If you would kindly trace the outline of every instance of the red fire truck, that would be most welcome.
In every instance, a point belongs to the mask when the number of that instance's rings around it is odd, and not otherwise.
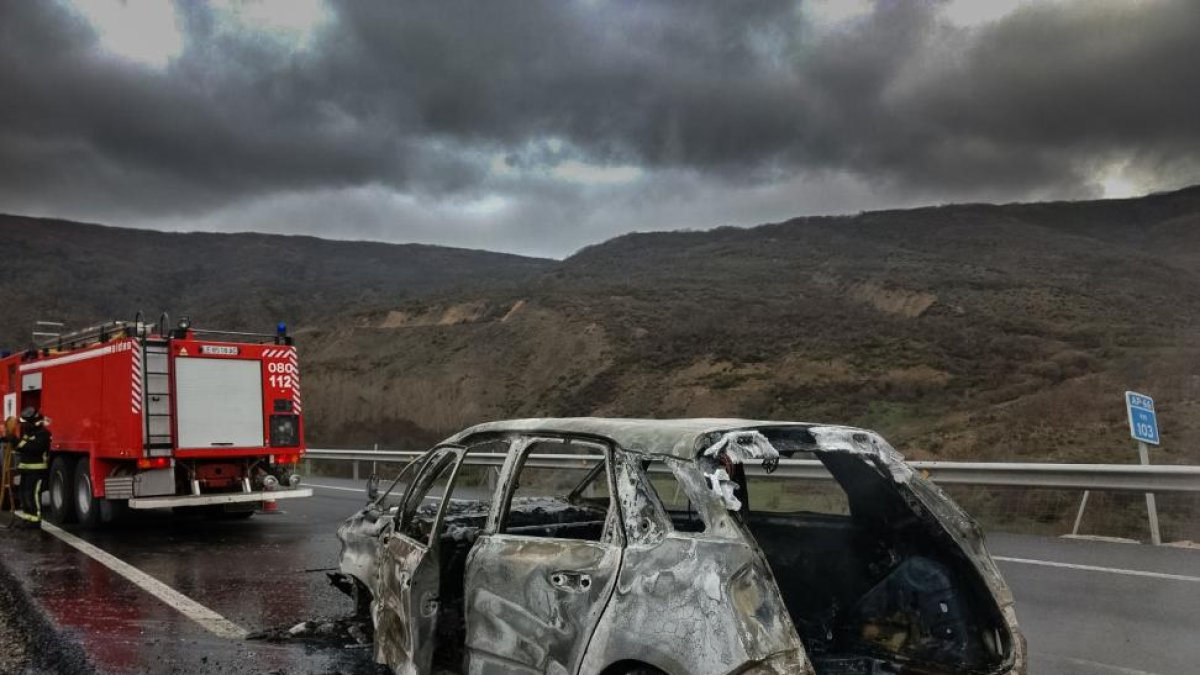
[[[114,321],[80,331],[44,337],[38,347],[0,358],[0,380],[5,420],[28,406],[39,408],[49,421],[53,439],[47,487],[49,497],[44,516],[55,523],[77,522],[88,527],[115,520],[127,508],[197,507],[210,513],[240,517],[252,515],[264,502],[312,495],[311,489],[299,487],[298,463],[304,452],[302,405],[296,349],[283,323],[273,335],[194,329],[187,318],[170,327],[164,315],[157,323]]]

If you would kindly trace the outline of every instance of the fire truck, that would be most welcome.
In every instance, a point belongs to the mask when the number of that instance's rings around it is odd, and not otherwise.
[[[36,347],[0,357],[0,386],[5,420],[27,407],[38,408],[48,420],[53,438],[43,515],[53,523],[77,522],[86,528],[112,522],[128,509],[188,508],[224,517],[247,517],[276,500],[311,496],[311,489],[299,487],[298,463],[306,450],[297,352],[284,324],[266,334],[195,329],[186,318],[172,325],[164,314],[155,324],[142,321],[140,315],[133,321],[113,321],[79,331],[42,336]]]

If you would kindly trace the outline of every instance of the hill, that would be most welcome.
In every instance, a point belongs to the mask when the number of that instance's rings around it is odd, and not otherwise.
[[[551,265],[553,261],[496,253],[435,246],[333,241],[311,237],[252,234],[171,233],[0,214],[0,241],[4,242],[4,269],[0,279],[0,310],[6,321],[0,327],[0,343],[10,348],[26,347],[35,320],[64,320],[75,327],[115,318],[131,318],[139,310],[154,320],[164,309],[176,317],[190,314],[202,326],[270,332],[281,319],[294,325],[321,324],[351,307],[400,301],[434,291],[459,287],[502,286]]]
[[[1200,462],[1200,331],[1200,188],[1128,200],[996,205],[973,204],[799,219],[747,229],[629,234],[585,249],[561,262],[463,250],[258,235],[170,234],[0,216],[12,263],[0,281],[9,338],[22,337],[33,318],[65,317],[77,322],[131,314],[130,306],[193,314],[199,323],[237,328],[291,320],[300,339],[311,443],[417,447],[466,424],[495,417],[592,414],[655,416],[727,415],[840,422],[878,428],[913,457],[1133,461],[1120,395],[1129,388],[1157,396],[1165,445],[1155,462]]]
[[[1200,280],[1196,268],[1200,189],[1129,200],[1019,205],[964,205],[794,220],[755,228],[627,235],[586,249],[514,287],[396,303],[360,313],[354,329],[318,332],[311,337],[307,373],[323,410],[338,410],[316,433],[327,438],[396,444],[413,435],[429,440],[447,430],[479,419],[523,415],[725,415],[833,421],[877,427],[917,457],[1021,458],[1066,461],[1131,461],[1133,451],[1124,428],[1122,391],[1138,388],[1158,396],[1166,443],[1154,461],[1200,461],[1198,335]]]

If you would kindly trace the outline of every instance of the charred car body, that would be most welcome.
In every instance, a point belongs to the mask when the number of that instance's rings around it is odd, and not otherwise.
[[[507,421],[476,426],[455,435],[407,466],[389,489],[339,528],[341,581],[369,608],[375,628],[375,658],[402,674],[448,671],[473,673],[728,674],[1026,673],[1012,599],[973,521],[934,485],[911,471],[896,451],[874,432],[846,427],[726,419],[658,420],[572,418]],[[818,495],[815,481],[780,481],[769,476],[781,458],[819,459],[840,488]]]

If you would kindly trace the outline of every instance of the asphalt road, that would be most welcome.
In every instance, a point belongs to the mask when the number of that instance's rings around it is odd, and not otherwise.
[[[1031,672],[1035,675],[1189,675],[1198,671],[1200,646],[1200,551],[1114,543],[993,534],[988,542],[1016,596],[1018,615],[1029,642]],[[150,514],[117,530],[74,534],[165,586],[191,598],[249,632],[285,627],[318,617],[335,617],[350,612],[350,601],[327,583],[324,572],[336,565],[338,546],[334,533],[337,524],[363,504],[365,495],[350,480],[314,479],[315,497],[280,502],[280,512],[243,521],[211,521]],[[46,532],[5,532],[0,535],[0,556],[56,624],[63,627],[80,642],[100,672],[124,675],[135,673],[377,673],[367,648],[346,649],[310,644],[277,644],[218,637],[176,608]]]

